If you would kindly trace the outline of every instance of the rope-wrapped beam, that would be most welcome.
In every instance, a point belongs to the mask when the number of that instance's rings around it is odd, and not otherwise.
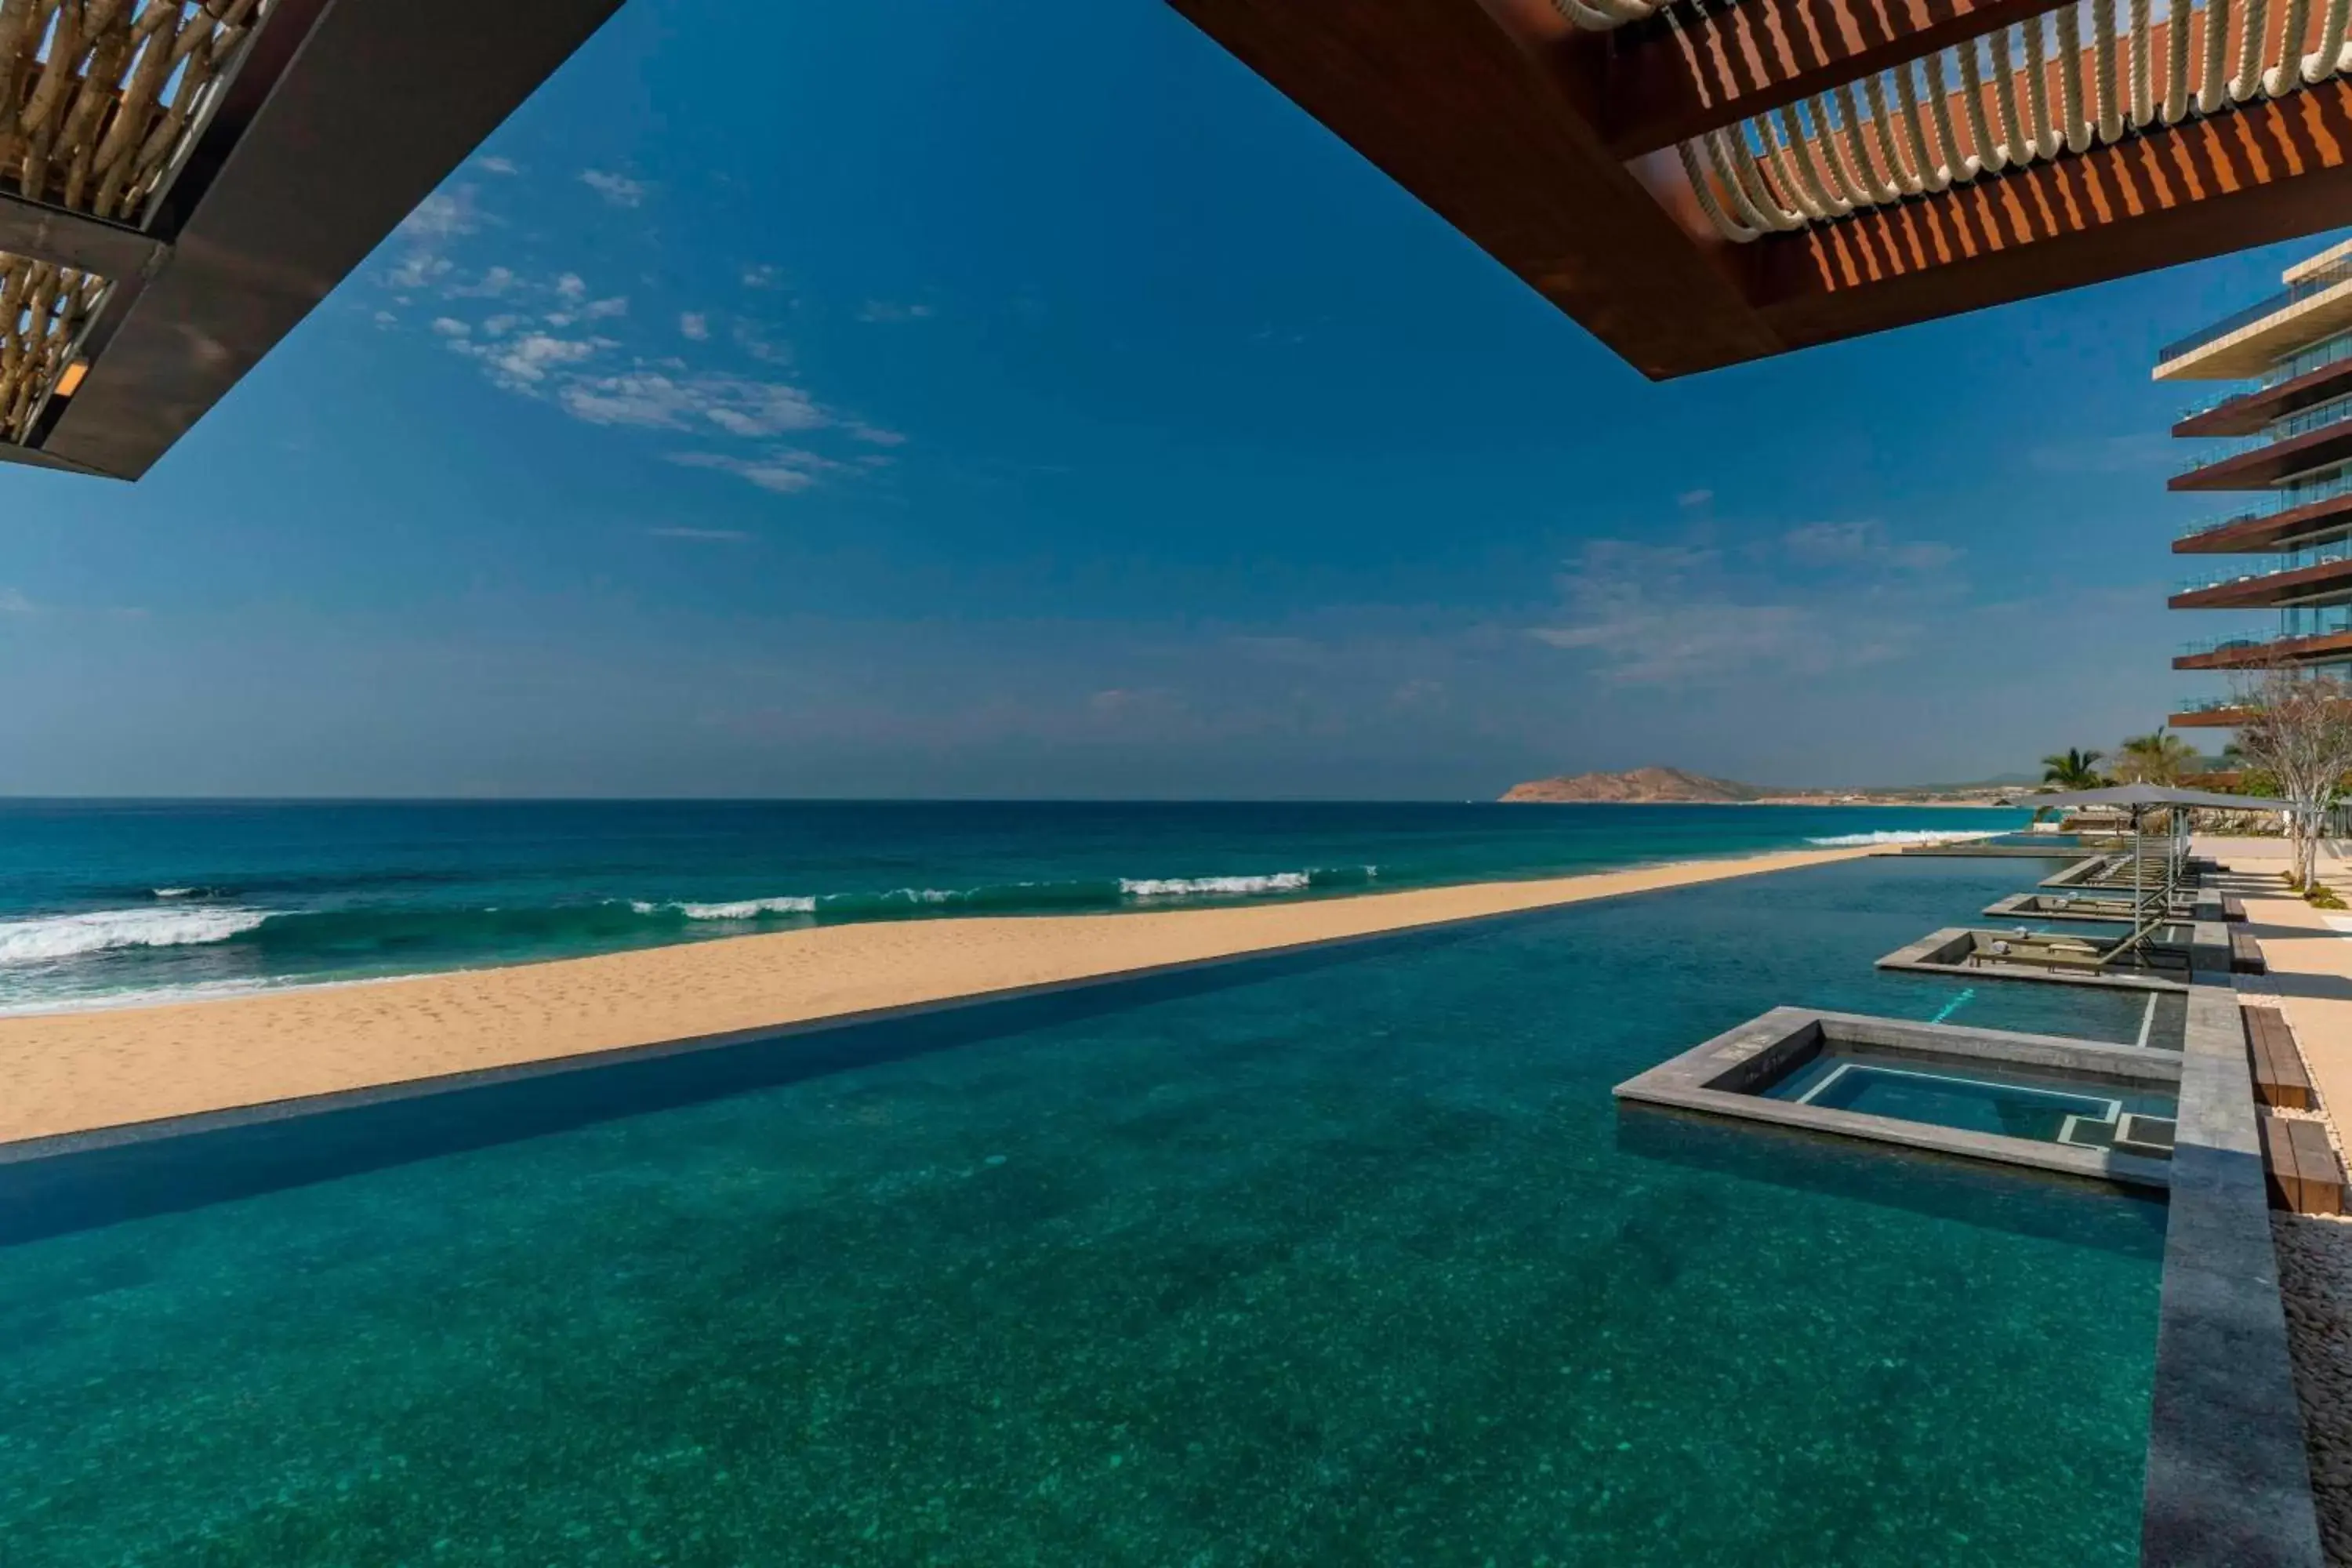
[[[0,252],[0,441],[22,444],[45,400],[67,369],[77,336],[97,308],[107,283],[96,275]]]
[[[2207,0],[2200,28],[2190,0],[2080,0],[1837,87],[1686,144],[1685,168],[1709,221],[1722,237],[1743,244],[1768,232],[1792,230],[2116,142],[2134,132],[2263,98],[2279,98],[2352,70],[2352,0]]]
[[[110,220],[138,223],[177,168],[192,137],[200,131],[228,75],[271,5],[265,0],[0,0],[0,191]]]

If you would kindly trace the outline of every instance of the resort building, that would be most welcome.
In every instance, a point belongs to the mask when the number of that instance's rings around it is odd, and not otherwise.
[[[2181,583],[2168,602],[2173,608],[2241,612],[2238,626],[2183,647],[2172,667],[2230,678],[2282,662],[2301,668],[2341,669],[2352,663],[2352,242],[2346,242],[2286,269],[2282,291],[2164,349],[2153,374],[2158,381],[2231,382],[2230,390],[2193,405],[2173,427],[2174,436],[2202,438],[2168,486],[2172,490],[2226,493],[2233,503],[2189,525],[2173,543],[2176,554],[2214,558]],[[2187,700],[2168,721],[2175,727],[2228,728],[2243,717],[2227,687]]]

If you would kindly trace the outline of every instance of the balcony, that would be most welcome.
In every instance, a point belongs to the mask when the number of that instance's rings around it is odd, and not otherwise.
[[[2192,456],[2168,486],[2173,491],[2267,489],[2291,477],[2352,458],[2352,399],[2305,409],[2277,421],[2267,433],[2230,443],[2217,453],[2210,450]]]
[[[2352,324],[2352,257],[2333,253],[2296,273],[2283,290],[2162,349],[2154,374],[2156,379],[2252,379],[2287,355]]]
[[[2237,698],[2224,697],[2204,699],[2187,704],[2167,716],[2167,726],[2172,729],[2204,728],[2236,728],[2251,721],[2252,715]]]
[[[2192,579],[2179,583],[2167,603],[2175,609],[2209,608],[2250,609],[2352,601],[2352,545],[2341,541],[2325,549],[2331,553],[2310,552],[2270,558],[2273,565],[2226,577]]]
[[[2277,491],[2259,504],[2219,518],[2208,517],[2185,525],[2172,544],[2173,552],[2232,554],[2278,552],[2316,536],[2352,529],[2352,471],[2334,476],[2321,485]]]
[[[2352,333],[2341,333],[2328,340],[2309,356],[2315,363],[2309,368],[2296,368],[2291,376],[2217,400],[2187,413],[2172,428],[2172,434],[2182,438],[2258,435],[2275,420],[2352,392]]]
[[[2352,630],[2337,630],[2305,636],[2222,639],[2188,647],[2171,661],[2175,670],[2226,670],[2257,668],[2275,663],[2316,665],[2352,659]]]

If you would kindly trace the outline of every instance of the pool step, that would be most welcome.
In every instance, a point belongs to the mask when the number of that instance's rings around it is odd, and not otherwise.
[[[2232,973],[2249,974],[2266,974],[2268,965],[2258,942],[2250,932],[2235,931],[2230,937]]]
[[[2343,1215],[2346,1173],[2320,1122],[2262,1113],[2257,1117],[2271,1205],[2297,1215]]]
[[[2314,1088],[2293,1032],[2282,1012],[2273,1006],[2248,1006],[2241,1008],[2252,1072],[2255,1099],[2265,1106],[2298,1110],[2315,1109]]]

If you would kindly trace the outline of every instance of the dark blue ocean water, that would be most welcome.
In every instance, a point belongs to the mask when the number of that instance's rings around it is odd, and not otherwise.
[[[2165,1210],[2088,1184],[1613,1106],[1609,1086],[1777,1003],[1822,1005],[2129,1038],[2135,999],[2087,988],[1877,973],[1871,959],[2032,879],[2037,861],[1876,859],[1585,905],[1482,926],[774,1043],[767,1082],[697,1104],[658,1092],[701,1058],[656,1060],[589,1121],[553,1131],[523,1110],[564,1080],[527,1082],[452,1152],[449,1109],[409,1117],[415,1146],[367,1151],[330,1124],[263,1123],[254,1138],[319,1142],[326,1180],[0,1247],[0,1561],[17,1568],[114,1563],[1240,1564],[2039,1568],[2135,1563]]]
[[[1074,912],[1289,898],[1586,870],[1630,864],[1949,831],[1987,832],[2023,823],[2024,812],[1885,808],[1585,806],[1407,804],[691,803],[146,804],[0,802],[0,1011],[539,960],[823,922],[975,914]]]

